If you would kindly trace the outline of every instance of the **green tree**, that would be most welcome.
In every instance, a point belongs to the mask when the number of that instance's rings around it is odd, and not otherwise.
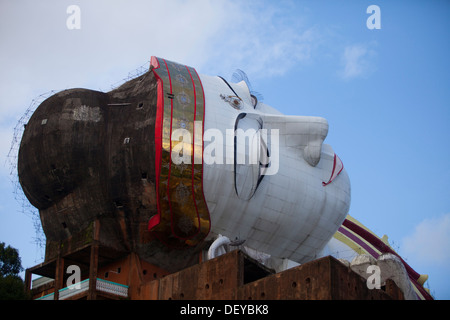
[[[18,274],[23,270],[21,264],[21,260],[17,249],[11,247],[0,241],[0,300],[18,300],[29,299],[24,289],[24,283]]]

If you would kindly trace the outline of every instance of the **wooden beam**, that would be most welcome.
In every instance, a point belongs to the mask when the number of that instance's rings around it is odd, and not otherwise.
[[[25,274],[25,284],[24,282],[25,287],[25,291],[26,293],[30,293],[31,289],[32,275],[32,273],[30,269],[26,269]]]
[[[64,283],[64,258],[62,258],[59,254],[58,257],[56,261],[55,278],[54,296],[54,300],[59,300],[59,290],[63,288]]]
[[[97,296],[96,290],[96,286],[98,273],[98,268],[99,246],[99,241],[100,223],[98,219],[94,221],[94,231],[93,240],[91,246],[90,260],[89,271],[89,287],[87,299],[90,300],[96,300]]]

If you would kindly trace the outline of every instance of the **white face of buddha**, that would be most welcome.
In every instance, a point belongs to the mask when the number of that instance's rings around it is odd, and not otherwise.
[[[244,81],[237,84],[227,83],[219,77],[202,76],[201,79],[205,94],[205,112],[203,166],[203,189],[211,219],[211,236],[225,235],[232,239],[238,238],[245,239],[248,246],[276,257],[284,257],[299,262],[306,261],[320,250],[338,229],[348,212],[350,203],[350,182],[341,162],[330,146],[323,143],[328,133],[328,124],[325,119],[318,117],[296,116],[286,116],[267,105],[260,103],[255,104]]]
[[[348,212],[350,201],[350,183],[341,161],[334,153],[331,147],[322,143],[328,134],[328,122],[321,117],[286,116],[252,97],[245,82],[230,84],[220,77],[199,76],[194,69],[161,59],[153,59],[152,64],[158,80],[158,102],[155,133],[158,205],[159,214],[149,222],[150,229],[160,235],[162,240],[174,245],[195,245],[206,238],[213,239],[220,234],[232,239],[239,238],[245,240],[248,247],[278,258],[288,258],[300,263],[310,260],[321,250],[341,225]]]

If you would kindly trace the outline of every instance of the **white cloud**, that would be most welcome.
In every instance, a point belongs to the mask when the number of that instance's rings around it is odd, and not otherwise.
[[[346,46],[343,53],[342,58],[343,69],[340,72],[341,78],[347,80],[360,77],[366,77],[374,70],[373,59],[375,55],[375,51],[373,50],[374,42],[369,44],[357,44]]]
[[[110,91],[110,85],[115,84],[126,76],[128,72],[150,60],[151,55],[155,55],[181,62],[189,63],[204,59],[207,55],[204,49],[222,24],[227,13],[224,7],[226,1],[131,1],[76,1],[81,11],[81,30],[69,30],[66,25],[66,20],[69,16],[66,11],[72,1],[29,1],[25,0],[20,3],[11,1],[0,3],[0,39],[2,46],[0,53],[0,140],[0,164],[2,165],[11,143],[13,128],[33,100],[41,94],[53,90],[61,90],[66,88],[81,87],[105,91]]]
[[[108,90],[109,84],[116,83],[129,71],[143,64],[155,55],[171,60],[185,63],[211,74],[231,73],[238,67],[255,76],[269,76],[283,74],[293,66],[311,59],[318,32],[314,27],[305,27],[301,16],[289,15],[289,4],[216,0],[212,1],[199,0],[191,1],[174,0],[168,1],[104,1],[76,1],[80,9],[81,30],[68,30],[66,20],[69,16],[66,11],[71,1],[24,1],[26,5],[7,2],[0,11],[0,38],[3,48],[0,52],[0,119],[26,109],[26,104],[37,95],[48,90],[79,86]]]
[[[291,68],[299,64],[307,63],[312,59],[314,51],[318,45],[319,31],[315,26],[305,26],[301,16],[289,16],[289,8],[281,7],[279,3],[272,5],[265,3],[261,7],[252,2],[251,4],[239,2],[234,5],[226,16],[225,21],[209,43],[207,48],[208,56],[205,60],[208,65],[216,65],[219,73],[232,72],[237,68],[242,68],[254,77],[267,77],[283,75]]]
[[[0,40],[2,44],[0,55],[0,127],[8,126],[22,115],[33,98],[46,91],[77,87],[85,87],[97,90],[107,91],[130,71],[146,62],[154,55],[193,66],[201,73],[230,76],[235,69],[242,68],[253,78],[281,75],[297,64],[310,61],[319,31],[313,27],[305,27],[301,16],[290,14],[289,3],[252,2],[218,0],[210,1],[201,0],[185,1],[180,0],[162,1],[112,1],[100,0],[94,1],[80,0],[76,2],[80,9],[81,30],[69,30],[65,22],[69,16],[66,10],[72,1],[24,1],[20,3],[6,2],[1,4],[0,17]]]
[[[415,261],[419,261],[423,264],[432,265],[448,265],[450,262],[450,213],[438,217],[424,220],[416,226],[414,233],[408,236],[403,239],[402,249],[404,252],[404,256]]]

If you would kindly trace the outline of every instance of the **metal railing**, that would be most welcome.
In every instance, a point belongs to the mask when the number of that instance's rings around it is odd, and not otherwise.
[[[128,297],[128,286],[122,284],[116,283],[106,280],[101,279],[97,279],[96,284],[96,290],[99,291],[119,296],[124,297]]]

